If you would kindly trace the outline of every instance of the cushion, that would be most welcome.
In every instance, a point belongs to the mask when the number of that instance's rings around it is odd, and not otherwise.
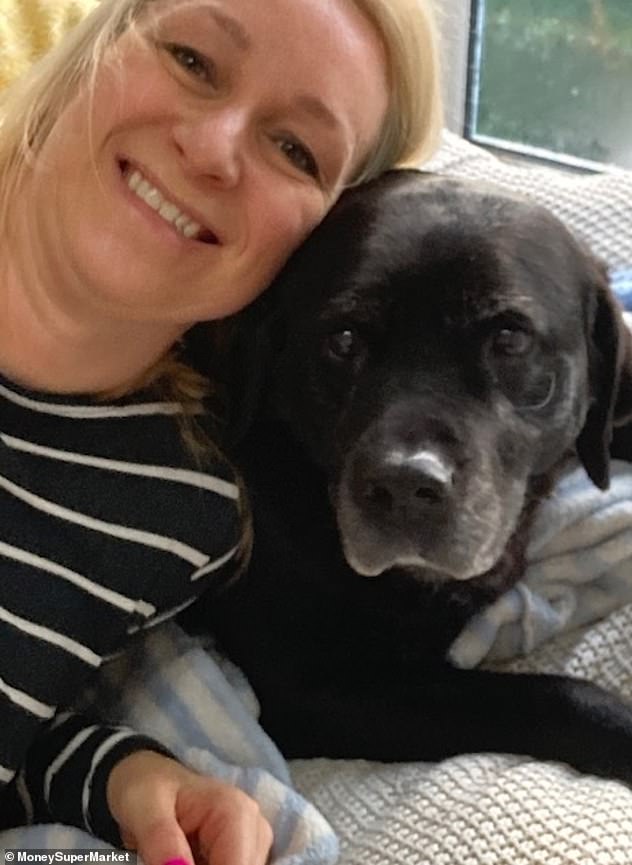
[[[61,35],[80,20],[96,4],[97,0],[0,0],[0,88],[6,85],[29,67],[33,60],[42,54],[58,41]]]
[[[422,167],[427,170],[458,177],[479,179],[495,183],[510,190],[522,193],[550,209],[573,231],[589,245],[613,269],[632,268],[632,171],[612,168],[601,174],[583,174],[500,158],[447,131],[443,135],[442,144],[436,156]]]

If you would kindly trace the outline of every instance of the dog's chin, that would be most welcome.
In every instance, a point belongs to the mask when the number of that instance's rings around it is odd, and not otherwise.
[[[386,541],[377,539],[373,542],[366,538],[362,542],[342,536],[342,544],[346,561],[355,572],[364,577],[375,578],[393,569],[403,570],[416,580],[426,582],[467,581],[489,571],[496,564],[503,548],[486,555],[463,556],[455,549],[449,557],[436,554],[425,555],[414,550],[396,549]]]
[[[343,550],[347,563],[356,573],[366,577],[377,577],[393,569],[405,570],[412,578],[425,582],[467,581],[488,572],[502,556],[510,531],[497,530],[482,542],[480,538],[469,537],[467,532],[460,533],[460,537],[447,537],[440,543],[423,543],[421,537],[412,540],[404,535],[384,531],[364,521],[356,510],[345,507],[337,510],[337,520]]]
[[[412,536],[401,528],[381,526],[365,518],[360,509],[356,507],[351,499],[343,494],[339,496],[335,511],[343,551],[348,565],[361,576],[377,577],[393,569],[403,570],[418,581],[437,583],[471,580],[490,571],[500,560],[516,524],[517,514],[505,512],[502,516],[495,508],[493,520],[468,520],[461,511],[460,518],[452,521],[450,529],[425,531],[429,527],[422,527]]]

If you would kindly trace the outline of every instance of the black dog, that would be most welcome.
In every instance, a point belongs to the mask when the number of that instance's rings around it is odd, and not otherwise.
[[[270,296],[241,320],[240,366],[266,339],[272,372],[265,401],[238,452],[253,506],[255,548],[248,572],[209,602],[203,615],[227,652],[243,668],[260,699],[262,724],[287,756],[361,757],[384,760],[436,759],[463,752],[492,750],[566,761],[579,769],[632,782],[632,708],[593,684],[564,677],[457,670],[446,661],[446,651],[469,618],[520,579],[527,531],[532,514],[570,456],[576,452],[595,485],[607,488],[612,427],[632,414],[632,349],[602,268],[547,211],[521,199],[478,185],[402,171],[347,193],[286,268]],[[271,323],[261,318],[266,305],[275,310]]]

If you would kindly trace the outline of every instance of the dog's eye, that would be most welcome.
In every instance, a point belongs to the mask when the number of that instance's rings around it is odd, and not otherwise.
[[[359,351],[360,343],[357,333],[350,329],[345,329],[328,335],[326,347],[328,354],[333,358],[337,360],[349,360],[355,356]]]
[[[492,346],[495,353],[499,355],[514,357],[524,355],[529,352],[533,344],[533,334],[524,329],[504,326],[493,335],[492,342]]]

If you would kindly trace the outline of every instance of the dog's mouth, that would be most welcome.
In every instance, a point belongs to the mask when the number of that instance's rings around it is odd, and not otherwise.
[[[473,579],[492,569],[502,555],[504,543],[497,543],[487,554],[480,550],[470,557],[468,547],[448,545],[428,551],[417,549],[404,539],[392,539],[370,532],[350,533],[344,530],[344,517],[339,523],[343,549],[348,564],[356,573],[369,578],[378,577],[394,569],[403,570],[416,579],[426,582],[465,581]]]
[[[518,524],[524,500],[524,485],[517,482],[510,484],[509,495],[499,496],[491,485],[477,487],[477,493],[434,521],[428,518],[415,526],[407,526],[391,521],[376,520],[374,514],[368,514],[355,500],[344,475],[339,485],[329,490],[336,517],[344,555],[349,566],[360,575],[373,578],[393,569],[403,569],[414,578],[426,582],[467,581],[487,573],[500,561],[507,545]]]
[[[464,581],[478,577],[479,573],[459,569],[458,563],[442,562],[427,557],[420,553],[408,552],[404,550],[392,551],[392,555],[388,555],[384,544],[380,544],[379,556],[373,555],[370,543],[355,544],[343,538],[343,548],[347,562],[354,571],[364,577],[375,578],[395,569],[406,572],[414,579],[425,582],[440,583],[453,580]]]

